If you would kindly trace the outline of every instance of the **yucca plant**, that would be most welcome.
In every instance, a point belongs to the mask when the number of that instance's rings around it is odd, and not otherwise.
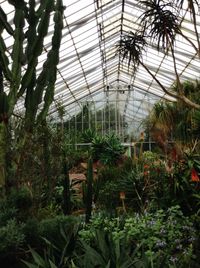
[[[120,56],[122,60],[122,61],[127,60],[128,62],[128,67],[133,66],[134,71],[137,71],[138,66],[141,65],[151,76],[166,94],[168,94],[173,97],[177,97],[177,94],[167,90],[151,71],[143,62],[143,54],[147,45],[146,36],[145,38],[144,31],[140,32],[135,31],[137,32],[131,32],[127,35],[122,36],[122,39],[118,42],[117,47],[117,52]]]
[[[180,8],[179,9],[175,3],[174,5],[172,1],[166,3],[162,0],[143,0],[139,2],[147,8],[140,17],[141,21],[141,25],[143,26],[145,30],[149,30],[148,33],[148,37],[152,40],[156,40],[157,44],[157,50],[163,49],[167,53],[170,48],[173,53],[173,48],[176,34],[179,34],[189,42],[191,46],[195,49],[197,53],[199,53],[198,49],[192,41],[185,35],[181,29],[181,21],[182,17],[179,16]]]

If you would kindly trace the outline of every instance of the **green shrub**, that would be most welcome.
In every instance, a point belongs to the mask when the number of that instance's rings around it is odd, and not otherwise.
[[[31,212],[31,208],[33,204],[33,200],[32,195],[30,191],[27,187],[23,186],[22,187],[18,189],[14,188],[12,189],[10,194],[8,197],[8,204],[12,207],[16,209],[18,213],[17,212],[16,218],[21,221],[27,221],[25,220],[29,217]]]
[[[13,188],[9,196],[9,201],[13,206],[14,207],[19,210],[26,210],[30,209],[33,203],[33,200],[32,195],[30,191],[27,187],[23,186],[19,189]]]
[[[98,177],[98,179],[94,181],[95,195],[95,201],[99,207],[106,209],[111,210],[115,209],[119,204],[119,193],[117,185],[119,178],[121,178],[122,170],[121,168],[117,167],[104,167],[99,170]]]
[[[187,267],[193,260],[194,250],[194,246],[197,236],[197,234],[189,217],[184,216],[179,207],[175,206],[165,210],[159,210],[154,213],[146,213],[142,215],[137,214],[122,219],[118,218],[111,219],[109,218],[95,216],[92,220],[91,224],[79,231],[80,237],[89,244],[92,245],[95,238],[95,234],[96,230],[102,230],[112,234],[114,239],[121,240],[126,238],[127,244],[133,244],[138,246],[142,245],[142,250],[137,252],[137,255],[140,259],[143,253],[150,259],[156,255],[159,259],[163,266],[160,267],[174,267],[173,265],[177,265],[176,267]]]
[[[21,225],[17,224],[16,220],[14,219],[12,219],[8,221],[6,225],[0,228],[0,258],[3,258],[7,256],[8,255],[12,255],[16,254],[17,251],[19,251],[25,240],[25,237],[23,233],[23,229],[24,225],[22,223]]]
[[[39,221],[43,221],[42,220],[56,217],[58,214],[58,208],[53,204],[55,203],[50,203],[49,205],[42,207],[40,207],[37,211],[37,212],[36,216]]]
[[[17,215],[17,209],[9,205],[7,201],[5,200],[1,200],[0,205],[0,227],[2,227],[6,225],[9,220],[15,218]]]
[[[118,188],[116,183],[112,181],[107,181],[109,182],[106,182],[99,192],[98,203],[101,208],[104,208],[109,211],[113,211],[120,205],[119,194]]]
[[[60,233],[60,229],[63,228],[64,230],[68,230],[78,223],[78,218],[71,216],[56,216],[55,218],[51,218],[42,220],[39,225],[39,232],[41,236],[47,239],[51,242],[56,244],[60,242],[58,241],[63,239]]]
[[[39,230],[39,223],[37,219],[33,218],[29,218],[24,225],[23,230],[23,234],[24,232],[26,244],[31,246],[34,247],[39,245],[41,241]]]

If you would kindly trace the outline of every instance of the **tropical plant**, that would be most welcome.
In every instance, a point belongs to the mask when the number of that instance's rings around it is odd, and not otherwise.
[[[190,12],[192,18],[194,29],[196,36],[198,47],[199,52],[200,50],[200,46],[199,35],[197,27],[197,13],[199,9],[199,4],[197,0],[186,0],[188,1],[182,0],[174,0],[172,1],[174,5],[176,5],[179,10],[181,10],[183,8],[184,4],[186,4],[188,9]]]
[[[97,135],[92,139],[92,143],[91,147],[92,153],[94,160],[100,160],[100,162],[106,165],[110,165],[116,164],[117,161],[117,159],[118,161],[125,151],[123,146],[121,144],[119,137],[113,133],[113,134],[108,135],[101,137]]]
[[[78,267],[82,268],[111,268],[113,267],[120,268],[139,267],[140,260],[136,257],[136,253],[138,249],[134,242],[131,246],[128,242],[124,236],[122,239],[114,239],[113,234],[108,232],[108,231],[97,229],[95,232],[93,243],[91,245],[81,240],[81,246],[83,253],[80,258],[77,259]]]
[[[27,267],[32,268],[70,268],[77,267],[73,265],[73,259],[72,259],[74,252],[77,239],[78,225],[71,225],[67,230],[65,229],[61,226],[61,227],[58,234],[60,234],[61,239],[59,239],[59,243],[53,243],[47,239],[43,238],[45,244],[44,248],[44,252],[43,254],[37,253],[34,249],[30,248],[30,252],[32,256],[33,261],[29,261],[23,260],[23,262]]]
[[[162,148],[165,153],[170,152],[174,148],[178,151],[183,151],[186,149],[190,148],[190,150],[198,150],[199,137],[198,133],[200,122],[199,114],[199,110],[192,109],[184,106],[182,103],[178,102],[161,101],[154,105],[152,110],[150,114],[143,123],[147,125],[146,126],[147,130],[150,135],[158,144]],[[197,103],[199,103],[199,81],[185,81],[183,84],[184,95],[189,96],[191,100],[196,100]],[[174,141],[175,143],[170,145],[167,141]],[[177,91],[177,86],[174,86],[174,90]]]
[[[140,17],[140,28],[136,31],[123,35],[117,46],[117,50],[123,61],[124,59],[128,59],[128,66],[133,65],[134,72],[140,64],[167,95],[173,97],[182,102],[187,106],[197,109],[200,109],[200,104],[195,100],[191,100],[188,96],[184,95],[183,88],[176,65],[176,57],[174,51],[175,35],[181,35],[195,50],[197,55],[199,56],[199,40],[198,42],[198,46],[181,30],[181,25],[183,18],[179,16],[179,12],[182,7],[182,3],[177,7],[178,2],[172,1],[166,3],[164,0],[148,0],[146,1],[140,1],[140,4],[145,7],[145,10]],[[167,57],[170,50],[172,55],[174,70],[176,76],[177,86],[177,92],[166,88],[158,78],[154,74],[148,66],[143,62],[142,58],[144,49],[146,48],[148,43],[155,45],[158,51],[162,50]],[[189,1],[193,3],[190,7],[194,15],[199,5],[196,1]],[[198,33],[196,30],[196,18],[193,22],[198,40]],[[146,42],[149,38],[150,42]]]

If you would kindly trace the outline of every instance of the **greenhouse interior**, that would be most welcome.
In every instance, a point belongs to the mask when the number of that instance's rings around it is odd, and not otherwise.
[[[188,268],[200,268],[200,4],[198,0],[18,0],[0,0],[0,267],[5,268]]]

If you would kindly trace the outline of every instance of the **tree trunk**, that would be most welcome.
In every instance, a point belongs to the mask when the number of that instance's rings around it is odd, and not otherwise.
[[[0,195],[4,195],[5,193],[6,175],[6,127],[4,123],[0,123]]]
[[[143,67],[151,76],[161,88],[163,91],[165,93],[170,96],[183,102],[187,107],[197,109],[195,110],[200,110],[200,104],[198,104],[192,101],[185,96],[177,93],[175,93],[165,88],[162,84],[156,77],[142,61],[140,61],[140,63]]]

